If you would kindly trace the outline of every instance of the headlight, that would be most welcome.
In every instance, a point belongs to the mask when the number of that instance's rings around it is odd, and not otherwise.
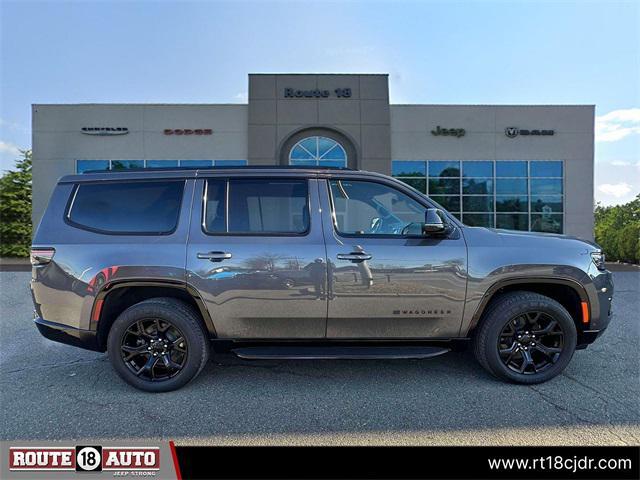
[[[591,256],[594,264],[597,268],[597,269],[602,271],[606,270],[605,263],[605,255],[604,253],[599,251],[594,251],[596,252],[591,252]]]

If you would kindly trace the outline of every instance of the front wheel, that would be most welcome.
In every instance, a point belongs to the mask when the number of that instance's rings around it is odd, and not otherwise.
[[[194,378],[206,364],[209,353],[209,344],[204,331],[196,314],[187,304],[172,298],[152,298],[131,306],[118,316],[110,330],[107,344],[109,357],[114,369],[126,382],[139,389],[152,392],[164,392],[178,389]]]
[[[521,291],[507,293],[494,300],[485,315],[474,337],[474,353],[480,364],[496,377],[508,381],[525,384],[543,383],[561,373],[571,360],[576,346],[577,334],[574,320],[564,307],[555,300],[537,293]]]

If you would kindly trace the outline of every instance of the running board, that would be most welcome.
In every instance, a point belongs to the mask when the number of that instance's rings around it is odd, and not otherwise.
[[[257,346],[232,349],[233,353],[240,358],[253,360],[258,359],[418,359],[434,357],[449,352],[448,348],[428,346],[410,346],[404,347],[390,346],[271,346]]]

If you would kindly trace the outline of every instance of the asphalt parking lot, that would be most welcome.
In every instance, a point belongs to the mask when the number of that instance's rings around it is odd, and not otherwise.
[[[32,322],[28,272],[0,271],[0,436],[1,440],[152,439],[174,440],[178,444],[235,444],[416,445],[543,445],[548,444],[609,445],[640,444],[640,271],[615,272],[616,290],[613,321],[606,334],[586,350],[578,351],[564,374],[545,384],[534,386],[508,385],[493,379],[479,367],[468,352],[452,353],[429,360],[349,361],[242,361],[231,356],[216,357],[198,378],[184,389],[166,394],[144,394],[123,383],[111,368],[106,356],[47,341],[39,335]]]

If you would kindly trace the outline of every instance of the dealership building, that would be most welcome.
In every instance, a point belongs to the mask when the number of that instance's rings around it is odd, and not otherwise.
[[[250,74],[247,104],[33,104],[33,220],[37,225],[59,176],[93,170],[183,166],[198,167],[241,165],[298,165],[346,167],[393,175],[434,199],[468,225],[571,234],[586,239],[593,239],[594,105],[390,105],[387,74]]]

